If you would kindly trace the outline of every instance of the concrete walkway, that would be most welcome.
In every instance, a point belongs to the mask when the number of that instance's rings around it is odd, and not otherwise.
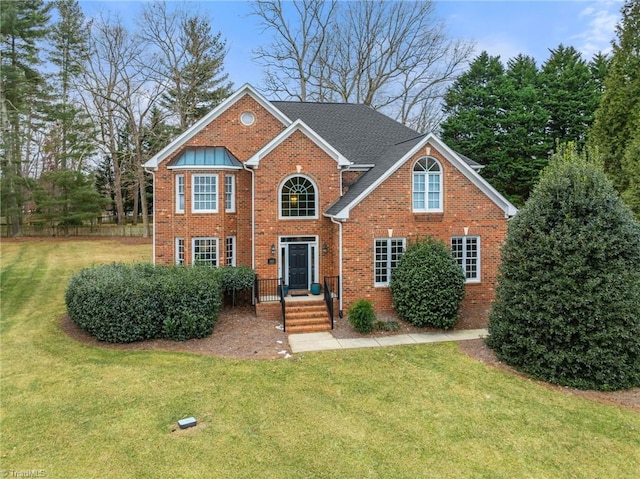
[[[316,351],[373,347],[392,346],[411,344],[429,343],[467,340],[487,337],[488,333],[486,329],[476,329],[474,330],[462,330],[439,333],[423,333],[394,335],[390,336],[337,339],[329,332],[289,334],[288,339],[291,350],[294,353]]]

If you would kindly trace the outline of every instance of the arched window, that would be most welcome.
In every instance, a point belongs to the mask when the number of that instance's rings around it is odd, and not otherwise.
[[[307,178],[303,176],[293,176],[284,182],[281,189],[281,217],[316,217],[316,189],[313,183]]]
[[[440,164],[434,159],[429,157],[419,159],[415,164],[413,170],[413,211],[419,212],[438,211],[442,211],[442,170]]]

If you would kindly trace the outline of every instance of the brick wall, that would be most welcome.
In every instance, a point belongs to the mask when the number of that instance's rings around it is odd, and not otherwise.
[[[392,312],[391,297],[388,287],[374,287],[374,238],[388,238],[390,228],[394,238],[406,238],[408,244],[413,240],[430,236],[445,241],[448,245],[452,236],[464,235],[464,227],[469,227],[468,235],[481,237],[481,283],[467,283],[460,320],[456,328],[473,328],[486,326],[488,312],[494,296],[495,278],[500,258],[500,246],[506,233],[506,222],[503,211],[490,200],[460,172],[432,147],[431,155],[440,161],[443,168],[443,213],[423,213],[417,214],[412,212],[412,170],[414,162],[425,154],[418,154],[399,169],[351,211],[349,220],[343,226],[344,258],[343,271],[344,281],[343,296],[345,313],[351,302],[363,297],[373,301],[377,312]]]
[[[185,254],[186,262],[190,263],[192,258],[191,239],[195,237],[219,237],[219,261],[224,260],[224,239],[228,236],[236,236],[237,264],[251,266],[251,173],[245,170],[200,170],[196,172],[181,170],[170,170],[166,168],[171,158],[162,163],[155,175],[155,196],[156,262],[167,264],[173,263],[175,257],[174,238],[181,237],[185,239]],[[239,99],[194,137],[187,142],[184,146],[224,146],[238,159],[244,162],[281,132],[286,127],[248,95]],[[210,173],[218,174],[218,214],[199,213],[191,213],[191,180],[193,174]],[[236,213],[225,213],[224,208],[224,177],[228,173],[236,176]],[[185,206],[184,213],[176,213],[174,204],[175,192],[175,176],[180,174],[185,175]],[[240,122],[240,115],[246,111],[254,113],[256,119],[254,125],[246,126]],[[181,155],[179,150],[173,158]]]
[[[500,245],[506,232],[504,213],[432,147],[431,155],[439,160],[443,168],[444,213],[413,214],[412,209],[412,168],[420,153],[402,166],[367,198],[351,211],[350,218],[343,226],[343,259],[344,311],[356,299],[367,298],[373,301],[377,312],[392,311],[388,287],[374,287],[374,238],[388,238],[388,231],[393,229],[392,236],[406,238],[408,242],[429,235],[449,243],[451,236],[463,235],[464,227],[469,227],[469,236],[481,236],[481,283],[468,283],[458,328],[484,327],[494,293],[495,279],[500,257]],[[255,209],[255,266],[257,274],[263,278],[278,278],[278,264],[268,264],[272,244],[277,247],[281,236],[318,236],[319,277],[338,274],[338,227],[321,214],[340,197],[340,173],[334,160],[302,133],[297,131],[264,157],[255,171],[256,196]],[[199,170],[195,173],[218,173],[218,214],[191,213],[191,188],[193,171],[166,169],[169,159],[161,164],[155,175],[156,262],[169,264],[175,261],[175,237],[185,238],[185,258],[187,263],[192,262],[191,240],[195,237],[219,237],[219,263],[224,264],[224,241],[227,236],[236,236],[237,264],[251,266],[251,173],[245,170]],[[241,161],[245,161],[284,130],[284,126],[248,95],[239,99],[184,146],[224,146]],[[317,218],[289,220],[279,218],[279,189],[286,179],[295,174],[304,175],[316,185],[319,203]],[[236,210],[233,214],[224,212],[224,177],[227,173],[236,177]],[[178,173],[185,176],[185,213],[175,213],[175,177]],[[240,114],[251,111],[257,119],[250,127],[240,123]],[[360,173],[346,173],[343,177],[344,184],[350,184]],[[327,253],[321,252],[326,242]]]

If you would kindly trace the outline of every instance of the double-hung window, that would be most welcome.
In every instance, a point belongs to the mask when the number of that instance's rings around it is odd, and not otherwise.
[[[467,282],[480,282],[480,237],[476,236],[459,236],[451,238],[451,247],[453,255],[461,266],[465,274]]]
[[[175,263],[178,265],[183,265],[185,261],[185,247],[184,238],[176,238],[175,241]]]
[[[212,266],[218,266],[218,239],[213,237],[203,238],[193,238],[192,256],[193,264],[204,264]]]
[[[176,175],[175,180],[175,209],[176,213],[183,213],[185,206],[185,178],[183,174],[179,174],[181,175]]]
[[[442,212],[442,170],[440,165],[434,158],[420,158],[414,165],[413,172],[413,212]]]
[[[389,284],[392,272],[397,266],[400,259],[405,250],[405,238],[386,238],[384,239],[375,239],[374,264],[374,282],[375,286],[385,286]]]
[[[226,237],[225,248],[225,264],[228,266],[236,266],[235,244],[236,240],[236,236],[230,236]]]
[[[225,175],[225,212],[235,212],[235,175]]]
[[[210,212],[217,213],[217,182],[218,176],[214,174],[200,174],[192,176],[192,211],[205,213]]]

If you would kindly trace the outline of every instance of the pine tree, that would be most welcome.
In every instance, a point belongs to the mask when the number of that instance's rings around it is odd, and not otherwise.
[[[469,71],[459,77],[445,97],[445,113],[449,115],[442,125],[443,139],[456,150],[486,166],[481,173],[491,184],[517,204],[523,204],[536,181],[540,170],[546,163],[552,144],[545,134],[545,127],[548,120],[548,114],[540,102],[539,73],[533,58],[520,55],[509,61],[506,71],[498,57],[491,57],[484,51],[471,65]]]
[[[3,154],[0,158],[0,170],[2,174],[0,189],[1,197],[1,214],[7,217],[10,224],[9,235],[16,236],[20,234],[25,209],[28,198],[28,187],[29,181],[24,171],[28,139],[25,135],[25,130],[29,130],[36,115],[34,110],[40,106],[39,100],[45,90],[45,81],[37,67],[40,63],[38,42],[44,38],[47,33],[50,6],[42,0],[25,0],[19,2],[9,1],[0,3],[0,35],[2,42],[0,56],[0,150]]]
[[[573,47],[566,47],[561,44],[556,49],[550,50],[551,54],[548,60],[543,64],[541,75],[542,92],[541,101],[550,116],[547,126],[547,133],[552,141],[561,143],[574,142],[580,147],[585,144],[588,130],[594,119],[594,113],[600,101],[599,87],[591,72],[588,64]]]
[[[640,111],[640,3],[636,0],[628,0],[622,8],[622,18],[616,29],[616,38],[613,44],[613,53],[605,82],[605,91],[597,111],[590,138],[604,158],[606,170],[627,203],[633,207],[636,214],[640,215],[640,156],[637,148]]]
[[[469,70],[460,76],[446,93],[444,111],[448,118],[441,124],[443,140],[457,151],[484,165],[482,173],[495,187],[504,193],[506,186],[505,181],[506,175],[503,166],[508,159],[502,148],[499,127],[500,120],[504,113],[506,80],[504,67],[498,57],[490,57],[487,52],[482,52],[471,64]]]

